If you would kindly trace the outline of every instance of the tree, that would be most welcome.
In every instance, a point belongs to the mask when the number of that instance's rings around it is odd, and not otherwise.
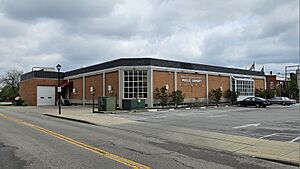
[[[182,103],[184,100],[184,96],[182,91],[180,90],[175,90],[177,91],[173,91],[171,95],[171,97],[174,103],[176,108],[177,108],[178,104]]]
[[[297,76],[292,74],[291,73],[291,78],[289,82],[288,81],[287,92],[289,96],[290,97],[295,99],[296,98],[298,99],[299,92],[297,84]]]
[[[225,97],[229,99],[230,99],[231,104],[235,104],[239,95],[239,93],[235,91],[231,91],[229,88],[225,93]]]
[[[211,91],[209,93],[209,98],[212,100],[218,105],[220,100],[221,100],[222,94],[221,88],[217,88],[219,89],[211,89]]]
[[[20,76],[23,74],[23,71],[15,69],[14,69],[7,72],[6,73],[6,74],[1,77],[0,78],[0,84],[2,84],[1,92],[0,93],[0,97],[7,99],[8,98],[12,100],[13,99],[19,95],[18,91],[19,89]]]
[[[164,86],[160,88],[156,88],[156,99],[159,99],[160,101],[160,105],[161,103],[163,107],[163,109],[166,104],[167,104],[168,100],[169,97],[167,88]]]
[[[275,90],[269,90],[271,89],[267,90],[261,89],[256,89],[255,92],[255,96],[258,97],[269,99],[275,96]]]
[[[275,97],[276,91],[277,90],[271,89],[267,90],[265,90],[266,94],[266,99],[269,99]]]

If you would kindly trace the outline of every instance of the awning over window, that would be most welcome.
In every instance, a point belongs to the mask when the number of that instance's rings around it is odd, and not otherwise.
[[[62,84],[61,85],[60,87],[62,88],[69,87],[73,85],[73,81],[69,82],[66,82]]]

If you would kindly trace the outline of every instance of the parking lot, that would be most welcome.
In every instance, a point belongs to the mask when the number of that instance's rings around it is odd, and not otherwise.
[[[159,111],[124,114],[112,114],[108,116],[111,116],[125,118],[131,120],[160,124],[168,126],[175,126],[217,132],[227,134],[238,135],[278,141],[291,142],[298,142],[300,137],[299,132],[299,121],[300,117],[299,108],[299,104],[289,106],[273,105],[266,108],[224,107],[215,108],[183,109]]]

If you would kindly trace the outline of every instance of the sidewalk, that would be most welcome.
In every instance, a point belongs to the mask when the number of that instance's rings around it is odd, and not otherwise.
[[[45,115],[77,121],[103,126],[140,132],[170,141],[180,143],[197,147],[201,147],[240,154],[279,162],[299,166],[300,157],[299,156],[299,144],[286,142],[272,141],[262,139],[218,133],[179,127],[162,125],[143,122],[134,121],[122,118],[114,117],[106,114],[92,113],[90,108],[82,107],[64,107],[61,115],[58,115],[57,109],[49,108],[36,108],[27,108],[29,111],[37,109]]]

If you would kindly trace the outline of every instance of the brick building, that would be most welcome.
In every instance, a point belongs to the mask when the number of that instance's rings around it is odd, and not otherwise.
[[[275,91],[275,96],[285,96],[285,91],[286,81],[284,80],[287,80],[287,83],[290,79],[290,75],[287,76],[287,79],[285,79],[284,75],[273,75],[271,71],[269,75],[265,75],[266,79],[266,90],[271,90]]]
[[[144,99],[147,106],[152,107],[158,103],[155,98],[155,89],[166,86],[169,93],[176,90],[182,90],[185,96],[184,102],[206,101],[208,98],[208,94],[211,89],[221,88],[224,93],[227,89],[239,91],[240,95],[240,99],[249,96],[253,96],[256,88],[266,89],[266,80],[263,72],[253,71],[215,66],[205,65],[166,60],[149,58],[123,58],[87,67],[66,72],[60,74],[62,91],[62,97],[68,100],[73,104],[81,104],[83,105],[92,103],[92,96],[90,92],[91,86],[94,90],[96,99],[99,96],[115,96],[120,109],[122,106],[122,100],[139,98]],[[58,72],[41,71],[32,71],[22,75],[20,85],[20,96],[28,105],[54,105],[57,98],[56,92]]]

